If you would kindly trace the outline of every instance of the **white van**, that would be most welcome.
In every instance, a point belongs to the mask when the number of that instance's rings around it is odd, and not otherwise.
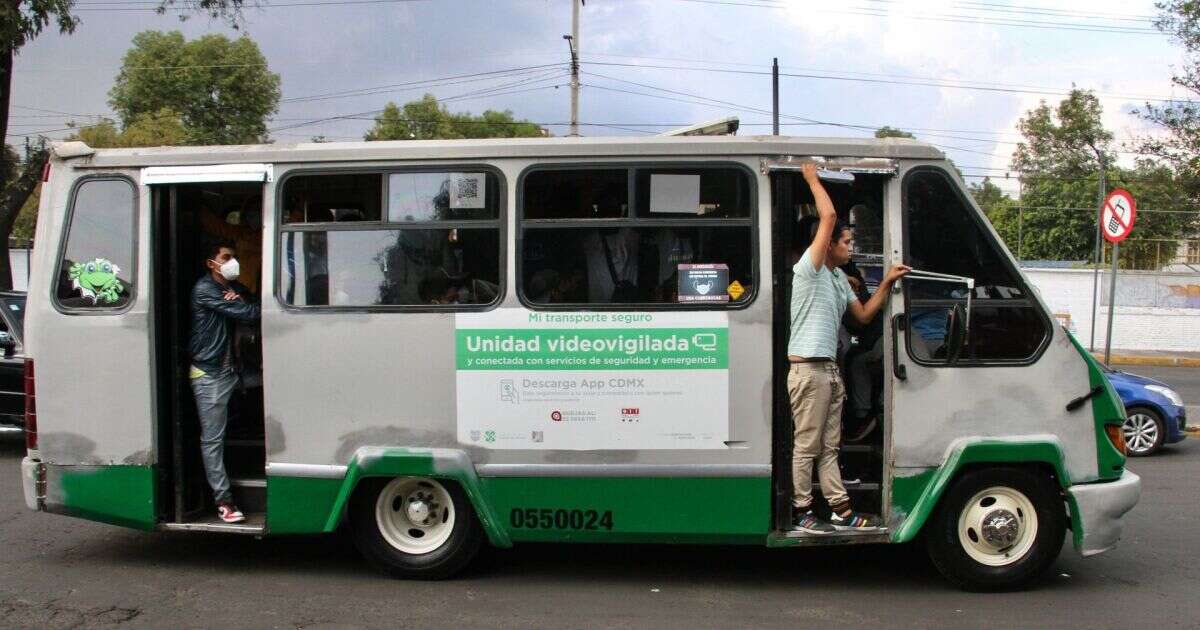
[[[651,137],[384,142],[95,150],[80,143],[56,144],[41,199],[26,319],[28,455],[22,465],[28,507],[138,528],[268,535],[332,532],[345,522],[366,558],[397,577],[445,577],[463,567],[484,543],[503,548],[524,541],[732,543],[787,547],[820,544],[901,543],[923,537],[938,568],[954,582],[971,588],[1008,588],[1028,582],[1054,562],[1067,530],[1084,556],[1111,549],[1140,491],[1140,478],[1124,468],[1123,408],[1095,360],[1056,324],[939,150],[914,141],[746,137]],[[857,510],[881,514],[883,528],[818,536],[790,530],[791,421],[785,387],[791,252],[803,249],[813,199],[798,165],[818,161],[836,182],[827,186],[841,215],[856,227],[856,262],[870,286],[899,261],[930,273],[902,281],[876,329],[845,334],[846,363],[878,347],[850,389],[880,417],[882,430],[842,449],[844,476]],[[225,458],[246,523],[230,525],[215,519],[200,459],[187,352],[190,289],[204,273],[204,248],[217,238],[236,238],[244,274],[262,299],[261,327],[239,326],[234,344],[243,379],[231,403]]]

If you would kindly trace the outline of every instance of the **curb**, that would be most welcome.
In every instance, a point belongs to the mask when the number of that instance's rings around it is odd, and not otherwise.
[[[1110,364],[1150,366],[1179,367],[1200,367],[1200,357],[1162,356],[1110,354]],[[1098,361],[1103,361],[1103,353],[1093,353],[1093,355]]]

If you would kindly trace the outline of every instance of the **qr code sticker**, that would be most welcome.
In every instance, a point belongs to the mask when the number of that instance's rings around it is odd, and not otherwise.
[[[453,175],[451,188],[452,192],[450,205],[452,209],[480,209],[486,207],[486,200],[485,173],[459,173]]]

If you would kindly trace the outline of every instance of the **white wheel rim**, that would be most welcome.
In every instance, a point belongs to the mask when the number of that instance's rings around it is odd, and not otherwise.
[[[403,477],[391,480],[380,492],[376,502],[376,520],[379,531],[386,542],[399,551],[409,554],[424,554],[437,549],[448,540],[454,527],[455,513],[453,502],[445,487],[437,480],[418,477]]]
[[[1037,536],[1038,524],[1037,513],[1031,501],[1022,493],[1010,487],[996,486],[977,493],[964,507],[959,517],[958,530],[960,543],[970,558],[982,564],[989,566],[1006,566],[1021,560],[1032,547]]]
[[[1145,453],[1152,449],[1158,439],[1159,433],[1158,423],[1146,413],[1135,413],[1128,416],[1123,426],[1124,437],[1129,450],[1136,453]]]

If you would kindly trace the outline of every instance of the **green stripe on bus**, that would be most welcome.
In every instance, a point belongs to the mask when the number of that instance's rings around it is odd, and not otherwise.
[[[109,466],[51,466],[47,466],[47,503],[53,512],[57,503],[65,513],[93,520],[145,530],[154,529],[157,519],[155,506],[156,486],[154,468],[146,466],[117,465]]]
[[[460,329],[456,331],[456,361],[458,370],[555,370],[728,369],[728,328],[681,328],[593,329],[581,328],[564,330],[496,329]]]
[[[342,478],[319,478],[268,476],[267,481],[267,531],[273,534],[299,534],[323,532],[330,515],[333,510],[343,483]]]
[[[653,477],[506,477],[502,478],[481,478],[485,496],[513,541],[574,542],[680,542],[726,544],[764,544],[770,529],[771,478],[767,477]]]

